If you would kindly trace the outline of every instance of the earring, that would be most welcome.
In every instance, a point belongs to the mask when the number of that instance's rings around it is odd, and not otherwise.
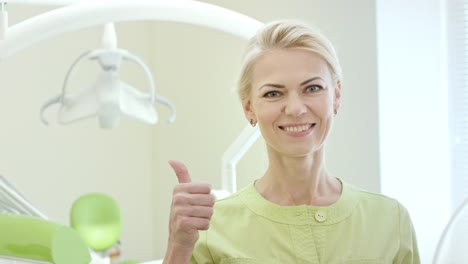
[[[253,119],[250,119],[250,123],[252,127],[255,127],[256,125],[256,121],[255,123]]]
[[[334,115],[336,116],[338,112],[337,109],[334,109]]]

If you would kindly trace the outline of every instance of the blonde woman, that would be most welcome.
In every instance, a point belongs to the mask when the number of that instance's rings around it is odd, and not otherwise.
[[[359,190],[333,175],[327,170],[324,160],[324,146],[341,104],[341,68],[333,46],[323,35],[311,28],[293,21],[277,21],[266,24],[252,39],[247,48],[238,84],[238,90],[246,119],[254,126],[258,126],[265,141],[269,160],[268,168],[258,180],[228,198],[215,202],[209,184],[192,183],[188,172],[182,162],[170,161],[180,183],[174,189],[168,246],[164,263],[344,263],[420,263],[414,230],[408,212],[398,201],[381,195]]]

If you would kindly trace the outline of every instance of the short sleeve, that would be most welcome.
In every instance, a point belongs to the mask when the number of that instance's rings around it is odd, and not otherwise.
[[[398,254],[396,258],[393,263],[396,264],[420,264],[420,260],[415,231],[413,226],[408,212],[405,207],[399,204],[399,208],[400,240],[400,246]]]
[[[200,236],[196,244],[193,252],[192,255],[190,263],[193,264],[213,264],[214,262],[208,248],[207,243],[207,231],[200,231]]]

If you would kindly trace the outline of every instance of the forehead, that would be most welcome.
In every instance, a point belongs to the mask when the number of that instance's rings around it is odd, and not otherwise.
[[[252,77],[252,82],[254,86],[260,82],[271,82],[280,83],[294,81],[296,80],[301,82],[305,79],[318,76],[327,81],[332,79],[327,63],[317,54],[311,51],[300,49],[274,49],[266,52],[259,57],[253,66]]]

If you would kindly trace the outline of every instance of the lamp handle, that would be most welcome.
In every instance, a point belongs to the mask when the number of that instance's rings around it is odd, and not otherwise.
[[[125,50],[121,50],[124,52],[122,54],[124,59],[126,59],[132,61],[136,63],[142,67],[147,77],[151,91],[150,97],[150,101],[153,105],[156,102],[160,103],[168,107],[171,111],[171,115],[169,118],[169,122],[172,123],[175,121],[176,115],[176,111],[174,106],[165,98],[161,96],[156,92],[154,79],[148,66],[138,57]]]

